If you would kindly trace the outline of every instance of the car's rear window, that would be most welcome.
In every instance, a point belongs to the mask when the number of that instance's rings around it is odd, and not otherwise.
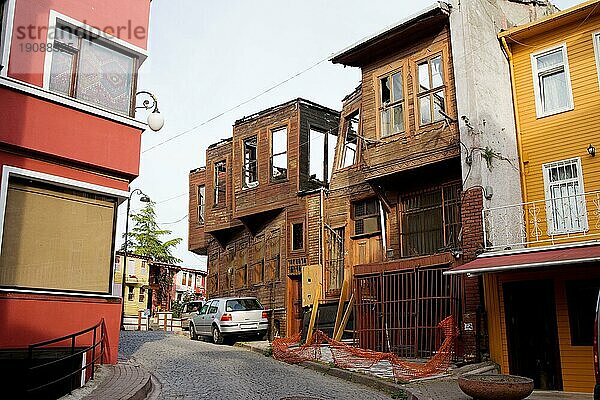
[[[257,299],[237,299],[233,300],[227,300],[226,305],[226,312],[239,311],[263,310],[263,308]]]

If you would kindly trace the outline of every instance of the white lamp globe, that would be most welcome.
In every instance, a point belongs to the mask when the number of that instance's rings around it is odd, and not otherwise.
[[[147,120],[148,124],[148,125],[152,131],[159,131],[163,127],[165,122],[164,117],[160,112],[156,111],[149,115]]]

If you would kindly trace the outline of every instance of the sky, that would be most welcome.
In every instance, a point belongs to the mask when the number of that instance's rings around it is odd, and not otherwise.
[[[140,176],[131,183],[131,190],[139,188],[156,203],[157,221],[162,228],[172,230],[172,237],[184,238],[174,253],[186,267],[206,269],[206,258],[187,251],[188,221],[188,171],[205,165],[205,151],[209,144],[231,136],[233,122],[242,117],[301,96],[333,109],[341,110],[341,99],[360,83],[360,71],[356,68],[345,68],[327,61],[331,55],[432,4],[432,0],[305,0],[301,1],[279,0],[240,0],[218,1],[194,0],[153,0],[151,6],[149,57],[139,71],[138,90],[147,90],[157,95],[160,110],[167,122],[160,132],[143,132]],[[124,231],[126,208],[124,203],[119,210],[117,245],[122,242],[121,235]],[[558,0],[553,3],[562,9],[578,4],[578,0]],[[131,205],[133,213],[144,205],[135,195]],[[141,111],[137,117],[144,119]]]

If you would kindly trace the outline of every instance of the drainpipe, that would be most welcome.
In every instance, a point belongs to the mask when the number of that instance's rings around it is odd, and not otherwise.
[[[518,149],[519,167],[522,195],[522,202],[526,201],[527,195],[527,187],[525,177],[523,154],[521,131],[519,112],[516,93],[515,76],[514,72],[513,55],[506,41],[505,36],[500,39],[510,65],[509,66],[511,81],[511,88],[514,112],[517,143]],[[525,215],[527,225],[528,227],[528,216]]]
[[[325,235],[324,212],[324,192],[325,188],[321,186],[320,193],[320,234],[319,257],[319,262],[321,263],[322,273],[322,286],[321,291],[322,291],[321,295],[325,294],[324,293],[325,283],[325,272],[326,268],[325,267]]]
[[[382,232],[382,245],[383,255],[382,259],[387,261],[387,237],[386,222],[383,205],[382,206],[382,202],[379,198],[378,205],[379,205],[380,217],[380,221]]]

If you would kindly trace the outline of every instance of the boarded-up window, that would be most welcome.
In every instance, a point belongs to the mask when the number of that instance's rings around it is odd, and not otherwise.
[[[353,205],[353,213],[355,230],[353,234],[357,235],[370,234],[381,232],[381,225],[378,200],[376,198],[372,198],[356,202]]]
[[[3,232],[2,247],[0,258],[0,285],[4,286],[109,293],[114,223],[116,208],[116,200],[107,197],[15,178],[9,181]]]

